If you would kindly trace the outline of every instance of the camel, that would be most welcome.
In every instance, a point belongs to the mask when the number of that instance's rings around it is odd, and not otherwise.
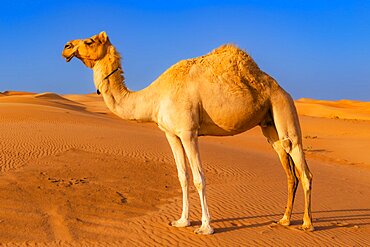
[[[104,31],[89,38],[69,41],[64,47],[62,55],[68,63],[73,57],[80,59],[85,65],[93,70],[95,86],[99,95],[101,93],[108,108],[115,114],[123,119],[154,122],[164,131],[174,157],[182,190],[182,213],[180,218],[170,223],[175,227],[186,227],[190,225],[189,214],[189,204],[188,177],[186,156],[193,175],[193,182],[200,197],[202,213],[202,224],[194,233],[201,234],[212,234],[215,230],[211,227],[206,192],[206,184],[198,146],[198,136],[229,136],[238,134],[259,125],[264,135],[277,153],[287,176],[288,186],[288,198],[285,213],[277,223],[285,226],[289,226],[296,191],[299,179],[303,188],[305,204],[302,230],[313,231],[311,211],[311,197],[312,175],[306,162],[302,144],[302,136],[296,108],[290,95],[271,77],[261,70],[247,53],[234,45],[226,44],[203,56],[178,62],[167,70],[146,88],[136,92],[131,91],[126,87],[121,62],[121,57]]]

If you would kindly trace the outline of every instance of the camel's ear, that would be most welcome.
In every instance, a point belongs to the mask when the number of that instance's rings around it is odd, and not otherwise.
[[[97,35],[99,36],[97,37],[100,43],[105,44],[109,39],[105,31],[103,31]]]

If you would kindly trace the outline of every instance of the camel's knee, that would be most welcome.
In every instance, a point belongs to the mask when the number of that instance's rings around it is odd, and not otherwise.
[[[308,181],[311,183],[312,183],[313,177],[312,173],[309,171],[305,173]]]
[[[292,176],[288,176],[288,186],[292,187],[292,188],[296,189],[298,185],[298,181],[299,181],[297,177],[293,175]]]
[[[284,152],[288,154],[291,152],[292,148],[295,143],[293,143],[293,142],[289,137],[285,137],[285,138],[280,139],[276,141],[273,141],[269,140],[269,141],[272,145],[275,150],[275,151],[279,153]]]
[[[198,191],[201,191],[205,189],[205,182],[204,178],[198,178],[193,180],[194,184],[194,185]]]
[[[312,175],[309,171],[308,173],[304,173],[301,175],[301,179],[303,187],[307,190],[310,191],[312,187]]]
[[[293,172],[294,177],[290,179],[294,180],[298,178],[295,177],[298,175],[298,177],[304,187],[304,188],[309,190],[311,189],[312,181],[312,174],[309,169],[305,159],[305,155],[304,154],[302,145],[295,136],[294,138],[287,137],[280,140],[279,141],[280,146],[289,154],[292,160],[294,168],[293,167],[294,174]]]
[[[290,153],[293,147],[296,146],[297,143],[292,140],[291,138],[287,137],[280,139],[279,141],[282,148],[286,153]]]

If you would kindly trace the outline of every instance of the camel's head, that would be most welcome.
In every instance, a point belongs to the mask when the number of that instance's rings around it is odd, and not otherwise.
[[[76,57],[82,61],[87,67],[93,68],[96,62],[101,59],[106,55],[108,48],[111,45],[108,36],[104,31],[98,34],[86,39],[81,39],[69,41],[64,47],[62,54],[68,63],[73,57]]]

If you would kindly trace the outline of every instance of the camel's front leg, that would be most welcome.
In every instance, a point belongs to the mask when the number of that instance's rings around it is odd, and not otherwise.
[[[189,215],[188,182],[188,176],[186,166],[185,155],[183,147],[180,140],[177,136],[167,133],[166,134],[167,139],[171,147],[175,160],[177,167],[179,180],[181,185],[183,197],[182,215],[180,219],[176,221],[171,222],[171,225],[177,227],[185,227],[190,225]]]
[[[201,203],[202,211],[202,224],[200,228],[195,231],[195,233],[202,234],[212,234],[214,231],[210,224],[210,219],[206,197],[206,185],[204,175],[202,170],[200,157],[198,145],[198,137],[196,131],[187,131],[181,133],[180,137],[182,144],[184,148],[189,161],[193,176],[194,184],[199,194]]]

